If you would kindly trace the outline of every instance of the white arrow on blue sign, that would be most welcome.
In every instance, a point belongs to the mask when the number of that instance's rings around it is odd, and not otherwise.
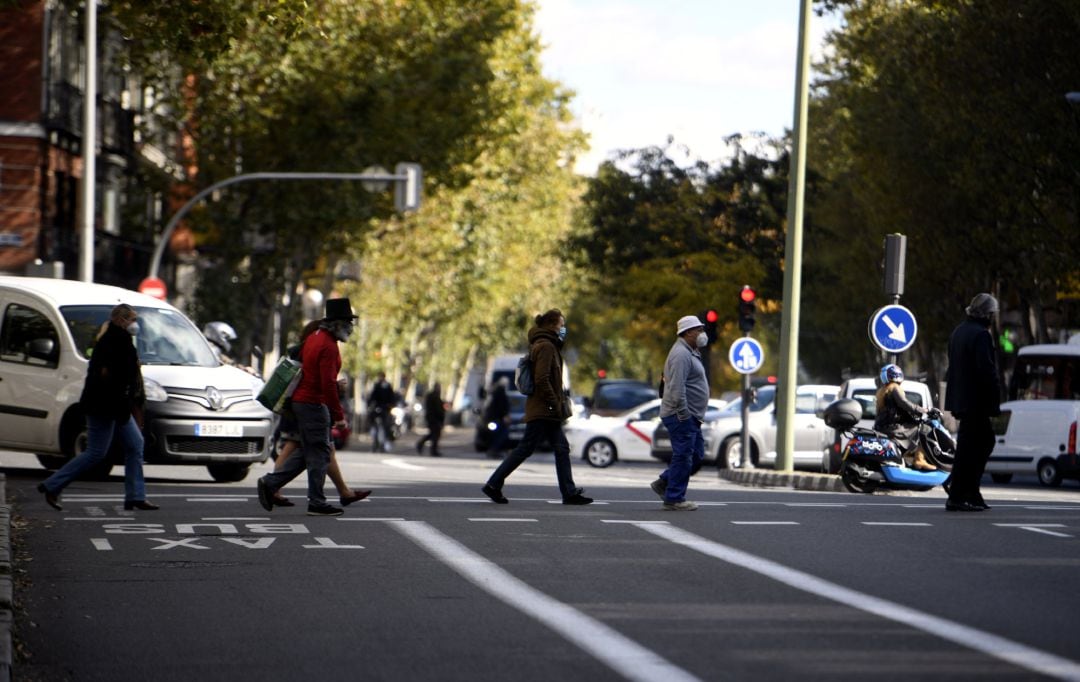
[[[869,321],[868,332],[871,340],[879,348],[888,353],[900,353],[910,348],[913,344],[917,335],[917,324],[914,314],[904,306],[894,304],[882,308],[875,312]]]
[[[762,346],[755,339],[748,337],[743,337],[736,340],[730,348],[728,358],[730,363],[737,372],[743,374],[751,374],[757,371],[763,365],[764,353]]]

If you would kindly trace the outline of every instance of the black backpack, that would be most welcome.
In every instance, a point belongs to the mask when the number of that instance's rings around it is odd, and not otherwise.
[[[530,353],[527,353],[519,359],[515,373],[515,386],[519,392],[526,396],[531,396],[535,389],[532,363],[530,357]]]

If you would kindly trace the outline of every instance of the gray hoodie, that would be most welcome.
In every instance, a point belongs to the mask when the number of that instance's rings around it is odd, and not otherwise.
[[[698,350],[692,347],[680,336],[670,350],[664,368],[664,392],[660,412],[660,418],[675,415],[681,422],[693,417],[700,421],[703,420],[708,405],[709,391],[704,367]]]

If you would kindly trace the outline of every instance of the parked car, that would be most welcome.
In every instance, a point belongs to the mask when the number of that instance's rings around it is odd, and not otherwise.
[[[1001,415],[993,420],[997,440],[985,470],[996,483],[1009,483],[1015,474],[1036,474],[1041,484],[1048,486],[1059,486],[1064,478],[1080,479],[1080,463],[1078,459],[1077,433],[1080,420],[1080,401],[1068,400],[1020,400],[1001,404]]]
[[[665,462],[670,462],[672,450],[669,434],[665,425],[661,421],[654,432],[652,441],[651,456],[656,459]],[[705,415],[704,422],[711,423],[720,417],[724,408],[728,405],[728,401],[720,399],[710,399]],[[703,429],[703,436],[705,440],[705,448],[707,455],[711,450],[710,429]]]
[[[659,422],[660,400],[654,398],[616,416],[603,416],[595,413],[569,420],[564,429],[571,448],[571,457],[581,457],[594,467],[607,467],[619,460],[631,460],[644,461],[650,459],[649,452],[652,434]]]
[[[604,379],[596,382],[592,395],[585,404],[590,415],[603,416],[614,416],[619,415],[638,406],[647,401],[658,398],[657,388],[646,382],[629,379]]]
[[[120,288],[68,280],[3,276],[0,280],[0,448],[35,453],[46,468],[58,468],[84,448],[87,426],[79,403],[91,351],[98,331],[116,304],[126,302],[138,311],[140,331],[134,339],[141,363],[146,397],[144,458],[147,463],[192,464],[205,465],[216,481],[242,481],[252,462],[264,462],[269,455],[273,414],[254,399],[263,385],[260,379],[233,366],[222,364],[199,329],[176,308],[155,298]],[[112,460],[98,474],[112,467]]]
[[[821,452],[833,438],[833,430],[826,425],[817,412],[835,399],[840,387],[833,385],[803,385],[796,388],[794,419],[794,440],[793,465],[820,467]],[[775,401],[777,387],[773,384],[758,387],[747,418],[751,449],[750,461],[753,466],[772,466],[776,459],[776,429],[777,425]],[[706,459],[715,460],[718,468],[735,468],[740,465],[742,456],[741,432],[742,428],[741,410],[742,398],[727,404],[718,419],[705,423],[710,449]]]
[[[878,387],[877,379],[873,377],[854,377],[842,383],[836,399],[854,399],[862,405],[863,415],[856,426],[872,430],[876,416],[876,394]],[[842,453],[848,437],[839,432],[834,432],[832,440],[822,453],[821,462],[821,472],[833,474],[839,473]],[[933,403],[929,387],[923,382],[906,379],[901,383],[901,388],[909,401],[921,407],[932,407]]]

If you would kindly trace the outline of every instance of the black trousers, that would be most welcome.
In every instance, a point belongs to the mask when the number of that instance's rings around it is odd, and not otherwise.
[[[438,444],[441,437],[441,433],[444,425],[443,422],[433,422],[428,424],[429,433],[421,438],[417,445],[417,449],[421,450],[426,442],[430,441],[431,445],[432,453],[435,454],[439,452]]]
[[[980,486],[987,462],[993,450],[996,438],[989,415],[981,415],[965,414],[959,421],[956,454],[952,474],[950,500],[954,502],[975,502],[981,498]]]

